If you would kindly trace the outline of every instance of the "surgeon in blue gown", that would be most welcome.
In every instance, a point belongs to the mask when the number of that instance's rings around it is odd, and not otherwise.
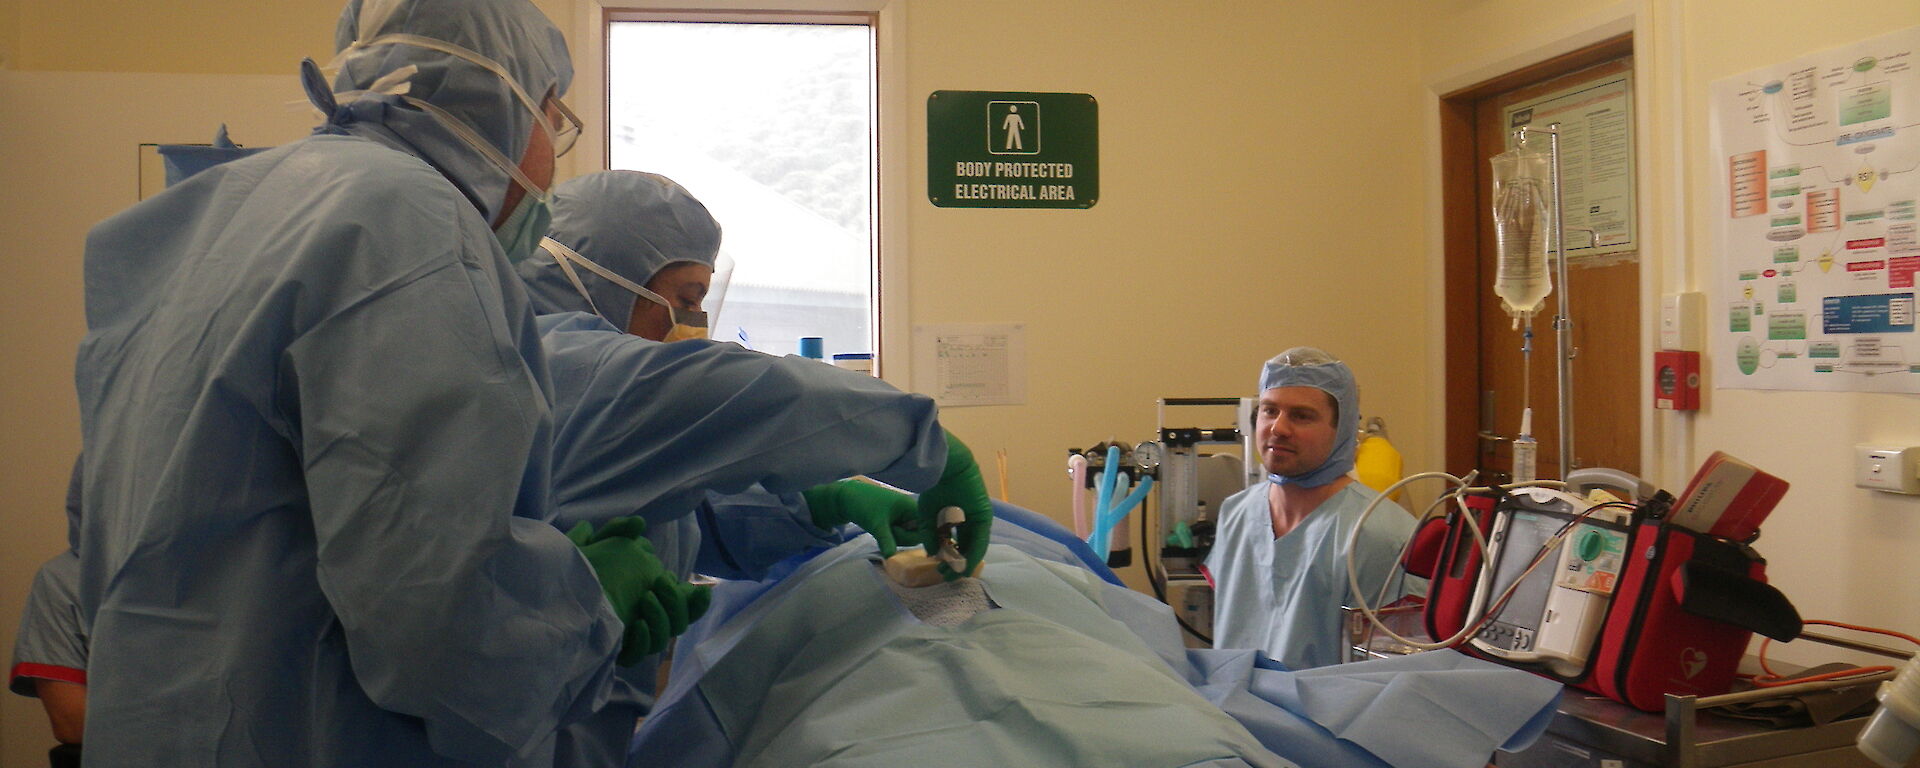
[[[644,559],[592,560],[547,522],[551,433],[547,372],[524,292],[510,270],[546,230],[544,189],[564,128],[557,103],[571,76],[561,34],[525,0],[355,0],[342,16],[340,69],[331,89],[309,63],[302,80],[326,121],[311,138],[210,169],[94,227],[84,261],[88,329],[75,370],[84,436],[78,601],[90,640],[86,757],[102,765],[550,765],[558,726],[590,713],[606,695],[620,641],[636,610],[607,566]]]
[[[604,379],[597,390],[587,385],[613,361],[634,364],[652,360],[659,371],[633,392],[652,411],[675,405],[725,381],[708,375],[717,370],[754,370],[773,366],[796,373],[795,386],[728,398],[728,409],[752,405],[762,397],[833,397],[910,415],[922,471],[933,471],[942,451],[925,442],[923,425],[930,412],[927,398],[901,393],[875,380],[752,352],[731,344],[696,345],[703,358],[689,357],[694,349],[645,343],[705,338],[706,318],[702,309],[720,253],[721,229],[704,205],[676,182],[657,174],[619,170],[586,175],[555,186],[554,221],[549,239],[516,269],[525,283],[555,369],[562,432],[560,469],[556,470],[556,522],[563,527],[623,513],[635,497],[618,494],[634,490],[606,480],[595,456],[611,447],[577,430],[606,417],[618,377]],[[757,578],[767,566],[808,547],[832,546],[842,540],[839,530],[816,527],[800,493],[772,494],[757,483],[738,494],[699,494],[697,514],[681,515],[678,508],[653,513],[649,533],[670,568],[727,578]],[[848,421],[845,433],[867,440],[897,431],[875,412],[860,416],[813,414],[823,422]],[[740,464],[749,472],[774,472],[806,457],[762,453]],[[809,444],[844,451],[835,437],[825,436]],[[686,365],[692,358],[718,361],[712,368]],[[750,424],[743,431],[756,436],[776,435]],[[726,422],[735,415],[715,412],[702,418]],[[599,334],[623,329],[627,336]],[[895,468],[893,477],[912,483]],[[798,400],[787,411],[803,410]]]
[[[1302,346],[1282,353],[1263,365],[1254,444],[1270,477],[1225,500],[1207,568],[1215,588],[1215,647],[1256,649],[1294,670],[1340,663],[1346,659],[1343,605],[1353,604],[1345,557],[1351,547],[1366,600],[1375,605],[1382,584],[1413,590],[1423,589],[1418,579],[1405,582],[1394,579],[1400,550],[1413,532],[1414,518],[1388,500],[1356,532],[1355,524],[1377,493],[1352,479],[1359,414],[1357,384],[1350,369],[1323,351]]]
[[[726,578],[760,578],[768,566],[803,550],[835,545],[845,538],[834,512],[864,495],[810,491],[832,503],[810,508],[801,491],[858,473],[915,491],[938,487],[956,458],[928,397],[899,391],[877,379],[797,357],[773,357],[732,344],[700,340],[699,308],[719,250],[720,228],[700,202],[666,177],[631,170],[586,175],[555,187],[552,235],[517,271],[528,285],[553,373],[557,430],[554,476],[556,524],[564,528],[623,515],[641,514],[666,566],[682,578],[693,571]],[[637,720],[651,706],[657,657],[621,671],[613,698],[594,718],[568,729],[561,739],[561,764],[618,764]],[[909,501],[892,514],[861,521],[885,541],[918,542],[917,504]],[[976,503],[962,506],[985,512],[984,486],[973,485]]]
[[[802,466],[827,458],[766,449],[789,444],[872,456],[869,475],[911,486],[939,473],[944,455],[928,398],[897,391],[883,382],[795,359],[764,355],[733,344],[676,342],[705,337],[702,308],[720,251],[721,228],[701,202],[673,180],[652,173],[618,170],[585,175],[555,186],[551,236],[515,269],[526,285],[554,371],[560,435],[556,464],[556,523],[563,527],[646,511],[655,544],[670,569],[728,578],[757,578],[767,566],[803,549],[838,544],[841,532],[815,526],[799,493],[769,494],[758,480],[785,472],[804,472],[800,487],[845,476],[838,467],[824,474]],[[711,436],[674,429],[672,443],[657,437],[640,457],[593,429],[661,412],[684,412],[748,452],[731,454]],[[752,486],[741,493],[709,493],[712,486],[655,472],[652,455],[671,455],[691,448],[739,468],[719,479],[748,478]],[[742,415],[785,400],[778,410],[802,427],[780,429]],[[668,499],[640,484],[677,481]],[[730,380],[752,375],[754,388],[728,390]],[[907,453],[870,445],[876,439],[907,447]],[[646,467],[645,479],[628,479],[636,467]],[[844,405],[825,411],[813,406],[831,402]]]

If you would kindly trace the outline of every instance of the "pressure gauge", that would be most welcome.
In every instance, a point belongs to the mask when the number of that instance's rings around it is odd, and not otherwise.
[[[1151,441],[1145,441],[1138,444],[1132,452],[1132,458],[1135,465],[1143,471],[1153,471],[1161,464],[1163,456],[1163,447],[1159,442]]]

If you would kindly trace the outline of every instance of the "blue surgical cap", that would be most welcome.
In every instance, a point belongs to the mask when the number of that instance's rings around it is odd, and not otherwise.
[[[657,174],[618,170],[590,174],[562,183],[553,189],[553,218],[549,236],[589,260],[643,287],[663,268],[674,263],[691,262],[713,267],[722,241],[720,227],[703,204],[671,179]],[[590,307],[545,249],[536,249],[531,257],[516,265],[538,315],[573,311],[598,312],[618,326],[624,327],[638,297],[624,288],[587,270],[575,270],[593,300]]]
[[[409,34],[459,46],[499,64],[537,105],[550,91],[557,98],[569,89],[572,72],[568,50],[560,31],[528,0],[350,0],[337,23],[335,45],[341,52],[333,88],[337,92],[365,90],[381,78],[410,65],[418,68],[407,80],[406,95],[431,103],[465,122],[511,161],[519,163],[534,127],[535,116],[498,75],[481,66],[440,50],[393,42],[368,43],[384,35]],[[488,222],[495,221],[512,179],[504,172],[420,109],[406,104],[395,95],[365,94],[329,117],[330,124],[367,123],[381,125],[415,148],[475,202]]]
[[[1325,485],[1350,472],[1355,464],[1359,412],[1357,385],[1350,369],[1324,351],[1310,347],[1295,347],[1264,363],[1259,384],[1261,391],[1282,387],[1311,387],[1328,393],[1336,403],[1334,446],[1326,461],[1319,467],[1303,475],[1288,476],[1268,475],[1273,482],[1313,487]]]

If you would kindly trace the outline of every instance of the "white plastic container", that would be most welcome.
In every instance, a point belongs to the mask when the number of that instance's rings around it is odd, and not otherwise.
[[[1895,768],[1910,764],[1916,754],[1920,752],[1920,656],[1915,656],[1904,665],[1894,679],[1883,683],[1876,694],[1882,704],[1856,739],[1859,750],[1880,766]]]
[[[841,353],[833,355],[832,363],[837,367],[860,372],[870,375],[874,375],[874,362],[872,353]]]
[[[1513,466],[1511,483],[1529,482],[1537,479],[1537,466],[1538,442],[1531,434],[1531,408],[1523,410],[1522,422],[1519,435],[1512,441],[1512,450]]]

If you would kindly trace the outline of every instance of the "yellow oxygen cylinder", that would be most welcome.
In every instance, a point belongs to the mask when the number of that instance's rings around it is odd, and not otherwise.
[[[1356,471],[1360,482],[1377,491],[1384,491],[1403,477],[1403,457],[1384,435],[1374,434],[1364,438],[1356,449]],[[1397,492],[1390,498],[1399,503],[1401,492]]]

